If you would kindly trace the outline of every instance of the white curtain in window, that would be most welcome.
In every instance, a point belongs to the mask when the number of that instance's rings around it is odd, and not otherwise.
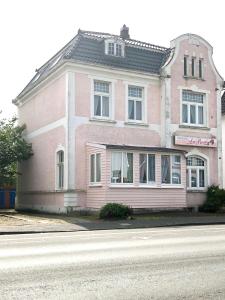
[[[112,155],[112,169],[111,182],[114,183],[120,183],[121,181],[122,165],[122,153],[120,152],[113,152]]]
[[[140,182],[143,183],[147,183],[147,155],[145,154],[140,154],[139,159],[140,176]]]
[[[164,155],[161,158],[161,165],[162,179],[162,183],[170,183],[170,156]]]

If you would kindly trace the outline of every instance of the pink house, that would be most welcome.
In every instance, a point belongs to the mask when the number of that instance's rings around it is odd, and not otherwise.
[[[124,24],[119,35],[79,30],[77,35],[62,49],[39,69],[34,77],[13,102],[18,108],[19,122],[27,124],[26,139],[33,144],[34,157],[18,166],[22,175],[19,179],[16,205],[17,209],[29,209],[49,212],[64,213],[70,210],[99,210],[106,202],[115,202],[127,204],[136,209],[174,209],[192,207],[197,207],[203,203],[207,187],[212,184],[222,184],[221,98],[223,80],[216,69],[212,59],[213,50],[211,45],[201,37],[193,34],[184,34],[173,40],[168,48],[130,39],[129,30]]]

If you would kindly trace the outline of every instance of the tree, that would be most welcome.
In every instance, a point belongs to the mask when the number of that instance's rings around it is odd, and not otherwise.
[[[17,172],[17,162],[21,162],[21,161],[29,159],[33,154],[32,149],[32,145],[24,139],[22,134],[25,129],[25,125],[20,126],[16,124],[17,119],[18,118],[14,117],[8,120],[4,119],[0,119],[0,186],[15,184],[16,180]]]

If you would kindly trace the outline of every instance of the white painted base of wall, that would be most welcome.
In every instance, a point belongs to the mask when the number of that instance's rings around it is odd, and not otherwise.
[[[62,214],[67,214],[67,208],[65,207],[61,207],[45,205],[28,205],[22,206],[24,205],[19,205],[15,204],[15,210],[20,211],[33,211],[45,213]]]

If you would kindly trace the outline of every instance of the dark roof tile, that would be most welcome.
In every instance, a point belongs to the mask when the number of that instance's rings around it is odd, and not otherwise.
[[[130,39],[125,40],[118,36],[104,33],[85,31],[79,30],[77,35],[55,55],[47,62],[42,67],[38,69],[36,74],[14,101],[16,104],[16,100],[22,97],[35,86],[44,79],[54,70],[68,60],[94,64],[127,70],[132,70],[158,75],[160,74],[160,69],[166,61],[171,52],[170,48],[161,47],[151,44]],[[105,54],[104,47],[104,41],[108,38],[114,38],[123,41],[125,44],[125,57],[115,57]]]

